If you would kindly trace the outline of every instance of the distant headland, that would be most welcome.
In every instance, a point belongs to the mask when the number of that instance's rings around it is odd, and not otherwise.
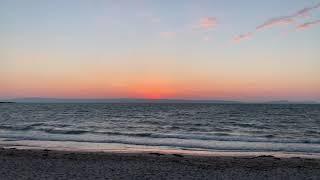
[[[212,104],[320,104],[320,102],[314,101],[290,101],[286,100],[270,101],[248,102],[246,101],[228,100],[200,100],[178,99],[154,99],[132,98],[126,98],[104,99],[75,99],[53,98],[41,98],[33,97],[31,98],[21,98],[9,99],[0,101],[0,103],[177,103],[181,104],[179,103]]]

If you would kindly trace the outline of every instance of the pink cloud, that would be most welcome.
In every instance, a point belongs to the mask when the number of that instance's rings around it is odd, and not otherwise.
[[[255,29],[259,30],[267,28],[270,28],[274,26],[281,25],[286,25],[290,24],[294,22],[294,18],[291,16],[286,16],[288,17],[283,17],[271,19],[267,21],[261,25],[260,25]]]
[[[320,20],[315,20],[317,21],[308,22],[301,24],[296,27],[296,29],[301,30],[309,29],[310,28],[316,25],[320,24]]]
[[[209,29],[214,28],[217,24],[218,23],[217,18],[213,17],[207,17],[200,19],[199,23],[199,27],[203,28],[204,29]]]

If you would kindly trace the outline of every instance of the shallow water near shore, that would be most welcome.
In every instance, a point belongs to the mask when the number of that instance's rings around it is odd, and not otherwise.
[[[43,148],[97,151],[119,150],[124,151],[170,151],[208,154],[213,153],[267,154],[320,157],[320,105],[310,105],[294,104],[290,105],[252,104],[142,104],[0,104],[0,130],[1,146],[17,146],[27,148]]]

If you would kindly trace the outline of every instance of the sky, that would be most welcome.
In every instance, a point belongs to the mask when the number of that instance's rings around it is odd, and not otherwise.
[[[217,99],[251,101],[280,100],[305,101],[320,101],[320,0],[270,0],[266,1],[248,0],[237,1],[233,0],[178,0],[174,1],[152,0],[54,0],[30,0],[26,1],[10,0],[0,0],[0,99],[28,97],[75,98],[116,98]]]

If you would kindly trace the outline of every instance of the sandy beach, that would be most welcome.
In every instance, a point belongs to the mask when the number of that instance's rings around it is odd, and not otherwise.
[[[231,156],[198,156],[175,154],[147,153],[137,153],[83,152],[40,150],[30,150],[8,149],[1,148],[0,153],[0,179],[4,180],[17,179],[253,179],[320,179],[320,159],[292,158],[281,158],[270,156],[237,157]]]

